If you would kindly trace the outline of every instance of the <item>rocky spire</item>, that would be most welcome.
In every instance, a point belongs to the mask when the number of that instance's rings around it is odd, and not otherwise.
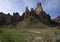
[[[35,11],[32,7],[31,10],[31,14],[35,14]]]
[[[25,17],[25,19],[29,17],[29,11],[28,7],[26,7],[25,14],[24,19]]]
[[[39,1],[39,4],[38,2],[35,10],[38,15],[39,15],[40,12],[43,11],[41,3]]]

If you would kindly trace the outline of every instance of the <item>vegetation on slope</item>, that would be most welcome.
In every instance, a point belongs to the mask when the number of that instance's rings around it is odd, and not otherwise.
[[[60,35],[59,37],[60,33],[60,30],[56,29],[51,29],[53,28],[47,29],[48,28],[44,29],[0,29],[0,42],[60,42]]]
[[[25,31],[21,30],[13,29],[0,29],[0,42],[27,42],[26,36],[27,38],[29,34],[29,33]]]
[[[36,21],[38,22],[32,22],[27,20],[25,20],[21,22],[14,27],[13,27],[9,29],[3,28],[5,29],[0,29],[0,42],[43,42],[41,41],[46,42],[44,41],[49,42],[60,42],[60,38],[59,40],[60,36],[58,35],[60,35],[59,31],[60,33],[60,30],[56,29],[59,28],[60,28],[60,27],[51,27],[46,25],[41,22]],[[15,28],[17,29],[12,29]],[[21,30],[21,28],[22,28],[22,29]],[[56,39],[57,38],[59,39]]]

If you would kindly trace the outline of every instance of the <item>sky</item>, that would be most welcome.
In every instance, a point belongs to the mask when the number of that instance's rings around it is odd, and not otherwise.
[[[36,8],[36,4],[39,2],[41,2],[43,10],[48,14],[50,15],[52,19],[55,18],[60,15],[60,0],[0,0],[0,12],[7,13],[5,14],[10,13],[12,16],[13,12],[19,12],[20,15],[22,15],[22,14],[25,10],[26,6],[28,6],[29,10],[32,8],[36,9],[34,8]]]

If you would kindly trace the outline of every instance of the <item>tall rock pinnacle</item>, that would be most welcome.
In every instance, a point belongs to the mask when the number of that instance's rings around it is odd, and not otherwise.
[[[26,7],[25,14],[25,18],[28,18],[29,16],[29,11],[28,7]]]
[[[43,11],[41,3],[39,1],[39,4],[38,2],[35,10],[38,15],[39,15],[40,12]]]

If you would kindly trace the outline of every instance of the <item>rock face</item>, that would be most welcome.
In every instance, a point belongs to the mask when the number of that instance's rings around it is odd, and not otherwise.
[[[14,15],[10,15],[10,13],[6,14],[2,12],[0,12],[0,26],[13,24],[13,25],[18,23],[19,22],[23,20],[23,17],[18,15],[20,14],[18,12],[14,13],[12,14]]]
[[[43,9],[41,3],[39,3],[41,2],[37,3],[37,5],[35,9],[31,8],[31,10],[30,12],[27,6],[26,9],[24,13],[25,13],[24,16],[25,14],[24,18],[29,18],[29,16],[37,14],[38,16],[42,11],[43,13]]]
[[[11,16],[9,12],[6,17],[6,25],[7,25],[11,24],[12,20],[11,22]]]
[[[24,17],[24,19],[31,18],[31,16],[39,20],[40,21],[44,22],[46,24],[50,24],[51,22],[50,16],[47,14],[46,14],[45,10],[44,12],[41,4],[40,2],[38,3],[37,4],[37,5],[35,9],[31,8],[31,11],[29,11],[28,6],[26,9],[23,15]]]
[[[35,10],[38,15],[39,15],[41,11],[43,11],[41,3],[39,2],[37,5]]]
[[[25,20],[27,18],[29,18],[29,13],[30,15],[29,10],[27,6],[25,12],[25,18],[24,16]]]
[[[57,22],[60,23],[60,16],[57,17],[53,20]]]

